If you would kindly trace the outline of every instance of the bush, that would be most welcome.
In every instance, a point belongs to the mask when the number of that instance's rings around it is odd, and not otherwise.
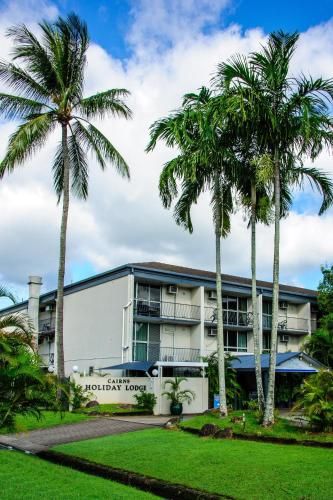
[[[152,393],[151,393],[144,391],[140,391],[140,393],[139,394],[135,394],[134,397],[136,399],[137,403],[137,408],[141,410],[146,410],[152,413],[157,401],[157,397]]]
[[[69,383],[70,395],[70,399],[69,401],[72,406],[73,410],[78,409],[82,407],[88,403],[91,399],[92,395],[92,393],[86,391],[81,385],[77,384],[73,381],[72,381],[70,382]]]
[[[302,385],[299,392],[299,397],[292,411],[303,410],[305,416],[308,417],[311,426],[314,430],[323,431],[333,431],[333,372],[329,370],[322,370],[316,374],[309,376]]]

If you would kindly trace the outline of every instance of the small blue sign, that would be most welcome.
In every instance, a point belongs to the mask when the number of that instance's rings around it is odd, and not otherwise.
[[[216,409],[220,408],[220,396],[215,394],[214,397],[214,409]]]

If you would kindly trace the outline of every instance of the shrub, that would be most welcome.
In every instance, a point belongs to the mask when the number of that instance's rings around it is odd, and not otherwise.
[[[73,410],[78,409],[82,407],[91,400],[92,394],[93,393],[88,392],[80,385],[75,383],[75,381],[71,381],[70,383],[69,381],[70,396],[69,401],[72,406]]]
[[[146,410],[152,413],[157,401],[157,397],[152,393],[151,393],[144,391],[140,391],[139,393],[134,395],[135,400],[136,398],[137,404],[137,408],[139,409]]]
[[[302,385],[299,391],[299,397],[293,408],[294,411],[299,410],[303,410],[305,416],[308,417],[311,426],[314,430],[323,431],[329,431],[333,430],[333,372],[329,370],[322,370],[316,374],[309,376]]]

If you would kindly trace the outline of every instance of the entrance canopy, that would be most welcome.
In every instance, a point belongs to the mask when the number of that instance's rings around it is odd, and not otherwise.
[[[291,352],[287,353],[277,353],[276,360],[276,373],[307,373],[309,374],[318,372],[320,368],[325,368],[325,366],[313,358],[302,352]],[[255,370],[255,362],[254,355],[239,355],[239,357],[232,361],[232,367],[238,371],[243,372],[250,372]],[[263,370],[268,370],[269,366],[269,354],[261,354],[261,365]]]
[[[125,370],[140,371],[147,372],[151,367],[155,365],[155,361],[136,361],[132,362],[128,362],[116,365],[106,367],[102,368],[99,368],[99,370],[107,370],[111,369],[116,370]]]

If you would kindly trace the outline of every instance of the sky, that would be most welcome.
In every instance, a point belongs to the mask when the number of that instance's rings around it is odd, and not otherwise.
[[[190,235],[176,225],[170,212],[162,207],[158,194],[158,180],[162,165],[176,153],[161,144],[149,155],[144,152],[149,138],[149,125],[179,106],[183,94],[208,84],[218,63],[237,53],[245,54],[258,49],[272,30],[300,31],[300,38],[291,69],[292,74],[333,77],[333,5],[331,0],[306,1],[218,0],[119,0],[99,1],[59,0],[0,0],[0,58],[9,60],[11,45],[5,33],[9,26],[23,22],[38,33],[37,23],[42,19],[52,20],[73,10],[87,21],[91,39],[86,72],[85,95],[112,88],[126,88],[132,92],[128,102],[135,116],[131,121],[111,118],[96,123],[123,155],[130,166],[131,182],[118,178],[111,165],[105,172],[101,172],[93,159],[89,158],[89,199],[85,202],[71,198],[69,222],[66,284],[128,262],[159,261],[214,270],[214,238],[208,199],[206,194],[193,210],[194,233]],[[56,284],[59,238],[60,211],[52,184],[52,158],[60,134],[56,132],[41,151],[14,172],[4,177],[0,184],[0,282],[9,285],[21,299],[26,297],[28,275],[43,276],[43,292],[53,288]],[[318,218],[319,198],[307,184],[302,192],[295,192],[292,210],[281,226],[281,282],[313,288],[317,287],[320,276],[320,266],[333,262],[333,210]],[[250,236],[245,215],[240,211],[233,216],[231,236],[222,244],[222,265],[224,273],[250,276]],[[258,278],[271,280],[272,266],[273,228],[258,226]],[[4,155],[8,138],[18,124],[0,119],[0,159]],[[333,173],[332,155],[324,151],[314,164],[327,172]],[[1,83],[0,91],[7,91]]]

